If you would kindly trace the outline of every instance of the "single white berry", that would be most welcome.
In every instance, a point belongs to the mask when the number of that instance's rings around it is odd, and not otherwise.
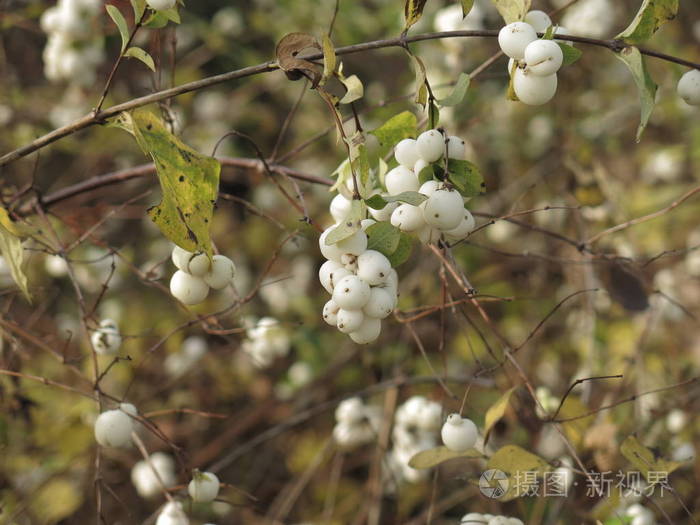
[[[453,229],[444,231],[446,239],[451,243],[460,241],[468,236],[474,229],[476,225],[474,217],[468,210],[464,209],[464,215],[458,226]]]
[[[221,290],[230,284],[234,279],[236,270],[234,262],[229,258],[223,255],[217,254],[212,257],[211,266],[210,270],[203,276],[203,279],[207,285],[216,290]]]
[[[131,480],[140,496],[146,498],[150,498],[162,493],[161,482],[168,488],[176,484],[175,465],[174,460],[168,455],[162,452],[155,452],[150,456],[148,461],[142,460],[136,463],[132,469],[131,474]],[[154,470],[159,474],[157,478]]]
[[[418,230],[425,225],[425,220],[421,208],[407,203],[403,203],[395,209],[391,216],[390,223],[405,232],[412,232]]]
[[[96,441],[102,446],[109,447],[123,447],[128,446],[131,442],[131,435],[133,428],[132,419],[125,411],[119,410],[107,410],[99,415],[94,424],[94,433]]]
[[[424,219],[427,224],[435,228],[442,230],[449,230],[457,227],[464,216],[464,204],[461,194],[457,191],[445,189],[438,189],[424,202],[423,213]]]
[[[176,245],[173,249],[171,256],[171,259],[174,265],[180,270],[187,271],[187,265],[190,259],[194,254]]]
[[[537,40],[530,43],[526,48],[524,54],[524,59],[531,74],[538,76],[544,77],[555,74],[561,68],[563,61],[563,53],[560,46],[555,42],[551,40]]]
[[[343,221],[348,215],[351,209],[352,205],[352,200],[351,200],[338,193],[332,200],[329,207],[331,215],[336,223]]]
[[[188,485],[188,492],[193,501],[198,502],[209,502],[214,500],[218,495],[220,486],[220,482],[218,478],[214,473],[208,472],[203,472],[195,471],[192,479]]]
[[[396,144],[394,154],[395,158],[399,164],[410,169],[414,166],[416,162],[420,157],[418,151],[416,139],[406,138]]]
[[[687,417],[684,411],[680,409],[672,409],[668,414],[666,418],[666,425],[669,431],[673,433],[677,433],[681,431],[687,422]]]
[[[211,267],[211,262],[207,254],[203,253],[198,253],[191,256],[186,266],[185,271],[190,274],[197,277],[203,277],[206,273],[210,271]]]
[[[98,329],[91,335],[91,342],[96,353],[103,355],[116,354],[121,346],[122,338],[115,322],[110,319],[102,320]]]
[[[437,181],[433,180],[428,180],[420,186],[418,192],[428,197],[429,197],[437,190],[441,187],[441,183]]]
[[[365,416],[365,407],[362,401],[359,397],[351,397],[340,402],[335,412],[335,417],[338,422],[353,423],[359,423]]]
[[[347,253],[341,256],[341,264],[343,264],[344,268],[353,274],[357,274],[357,263],[358,257],[352,254]]]
[[[418,177],[412,170],[404,166],[400,165],[388,172],[385,177],[385,185],[389,194],[392,195],[397,195],[404,192],[417,190],[419,186]]]
[[[379,319],[384,319],[390,315],[394,308],[395,298],[396,295],[384,288],[375,287],[370,289],[370,297],[363,309],[364,314],[367,316]]]
[[[547,29],[552,25],[552,21],[550,17],[544,11],[538,10],[531,10],[525,15],[524,22],[532,26],[534,30],[538,33],[545,33]]]
[[[412,168],[414,172],[419,178],[420,181],[420,174],[423,169],[429,166],[428,162],[421,158],[419,158],[416,162]]]
[[[527,23],[523,22],[514,22],[505,26],[499,31],[498,40],[501,50],[508,56],[518,60],[523,59],[526,46],[537,39],[537,35],[535,29]]]
[[[333,291],[332,299],[341,309],[352,310],[359,310],[363,308],[369,299],[370,295],[370,287],[365,281],[354,275],[348,275],[341,279],[336,285]]]
[[[325,230],[319,237],[319,247],[322,254],[325,258],[340,263],[341,257],[343,253],[338,247],[338,243],[333,244],[329,245],[325,243],[325,239],[331,231],[337,227],[337,225],[333,225]]]
[[[456,136],[449,136],[447,143],[447,155],[449,159],[463,160],[467,160],[467,145],[465,141],[461,138]]]
[[[441,435],[444,445],[450,450],[454,452],[463,452],[474,447],[477,440],[477,426],[469,419],[465,418],[461,418],[459,414],[454,413],[449,415],[441,430]]]
[[[350,275],[354,275],[353,272],[352,272],[343,266],[337,269],[332,271],[330,275],[330,284],[331,288],[329,293],[332,294],[335,287],[343,278]]]
[[[177,0],[147,0],[146,4],[147,3],[149,7],[156,11],[169,9],[175,6]]]
[[[513,88],[519,100],[528,105],[540,105],[544,104],[553,98],[557,88],[557,78],[556,74],[543,77],[532,74],[526,69],[517,68],[513,77]]]
[[[192,305],[200,303],[207,297],[210,288],[202,278],[193,276],[183,271],[179,270],[173,274],[170,283],[170,288],[171,294],[185,305]]]
[[[484,518],[482,514],[478,513],[468,513],[462,517],[460,521],[460,525],[484,525],[488,523]]]
[[[441,230],[435,228],[427,224],[419,230],[418,229],[417,236],[421,243],[426,245],[431,244],[435,244],[439,241],[442,234]]]
[[[342,254],[349,254],[357,256],[361,255],[367,248],[368,238],[364,231],[359,230],[349,237],[337,243],[337,248],[340,250]]]
[[[398,274],[396,270],[392,268],[386,281],[383,286],[384,289],[391,291],[393,296],[397,296],[399,280],[398,278]],[[395,302],[396,305],[396,299]]]
[[[509,525],[509,518],[505,516],[494,516],[488,521],[488,525]]]
[[[434,162],[441,158],[445,150],[445,138],[443,134],[435,128],[424,132],[418,137],[417,142],[418,150],[421,158],[429,163]]]
[[[373,317],[365,316],[362,325],[355,331],[349,334],[350,338],[357,344],[367,344],[372,342],[378,338],[381,332],[381,320]]]
[[[339,331],[347,334],[356,330],[361,326],[365,316],[364,315],[362,310],[347,310],[341,308],[337,314],[337,323],[336,325]]]
[[[171,501],[166,503],[157,518],[155,525],[189,525],[189,521],[182,507],[182,503],[177,501]]]
[[[319,277],[319,281],[328,293],[332,294],[333,289],[333,285],[331,280],[331,276],[334,271],[345,267],[340,263],[332,260],[328,260],[323,263],[319,269],[318,275]]]
[[[392,213],[400,204],[400,202],[396,201],[385,204],[385,208],[379,209],[379,210],[367,207],[370,214],[376,221],[380,222],[389,221]],[[382,196],[386,196],[390,194],[387,193],[383,193]]]
[[[700,70],[694,69],[685,73],[680,79],[677,86],[677,93],[687,104],[696,106],[700,104]]]
[[[374,250],[367,250],[357,258],[357,275],[371,286],[379,285],[385,281],[391,269],[391,262],[381,253]]]
[[[340,309],[340,307],[331,299],[325,303],[322,313],[323,318],[326,323],[332,326],[337,326],[337,315]]]

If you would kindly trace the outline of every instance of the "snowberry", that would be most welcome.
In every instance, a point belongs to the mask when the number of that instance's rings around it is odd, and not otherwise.
[[[425,220],[421,208],[407,203],[403,203],[395,209],[391,216],[390,223],[405,232],[412,232],[419,229],[425,225]]]
[[[371,286],[378,285],[385,281],[391,269],[391,262],[381,253],[374,250],[367,250],[357,258],[357,266],[358,268],[357,275]]]
[[[421,158],[427,162],[434,162],[441,158],[445,150],[445,138],[443,134],[435,128],[424,132],[417,138],[417,146]]]
[[[341,263],[345,269],[351,273],[356,274],[357,272],[357,263],[358,257],[352,254],[347,253],[341,256]]]
[[[171,456],[161,452],[156,452],[150,456],[148,461],[142,460],[135,464],[131,472],[131,479],[139,495],[145,498],[149,498],[161,493],[162,489],[154,470],[158,473],[158,476],[166,488],[172,486],[176,483],[175,468],[175,464]]]
[[[207,254],[201,252],[191,256],[186,266],[185,271],[190,274],[197,277],[203,277],[206,273],[210,271],[211,267],[211,262]]]
[[[193,501],[198,502],[209,502],[214,500],[217,496],[219,492],[220,484],[218,477],[214,473],[208,472],[204,472],[194,471],[193,478],[188,485],[188,492]]]
[[[98,329],[92,334],[91,338],[92,346],[97,354],[116,354],[121,346],[122,339],[115,322],[109,319],[102,320]]]
[[[499,31],[498,40],[501,50],[508,56],[518,60],[523,59],[526,46],[537,39],[537,35],[535,29],[527,23],[523,22],[514,22],[505,26]]]
[[[430,225],[441,230],[449,230],[457,227],[464,216],[464,205],[462,197],[460,193],[456,191],[445,189],[438,189],[424,202],[423,214],[425,222]]]
[[[361,255],[367,248],[368,238],[364,231],[359,230],[351,236],[343,240],[336,243],[338,248],[342,254],[351,254],[357,256]]]
[[[523,69],[517,68],[513,77],[513,88],[519,100],[528,105],[541,105],[551,100],[555,93],[557,88],[557,75],[553,75],[541,77],[533,74],[527,69]]]
[[[420,178],[420,174],[423,169],[429,166],[428,162],[421,158],[419,158],[416,162],[412,168],[415,174]]]
[[[459,414],[454,413],[449,415],[441,430],[441,435],[444,445],[450,450],[456,452],[463,452],[475,446],[477,439],[477,426],[469,419],[460,417]]]
[[[545,33],[547,29],[552,25],[552,21],[550,17],[544,11],[538,10],[531,10],[525,15],[524,22],[532,26],[534,30],[538,33]]]
[[[392,195],[397,195],[404,192],[417,190],[419,186],[418,177],[412,170],[404,166],[400,165],[388,172],[385,177],[385,185],[389,194]]]
[[[333,291],[332,298],[341,309],[352,310],[358,310],[364,307],[370,296],[370,287],[365,281],[354,275],[349,275],[342,278],[336,285]]]
[[[339,263],[343,253],[338,247],[337,243],[329,245],[325,243],[325,240],[328,235],[337,225],[333,225],[328,228],[320,235],[319,240],[319,247],[322,254],[325,258]]]
[[[147,3],[149,7],[156,11],[169,9],[175,6],[177,0],[147,0],[146,4]]]
[[[531,74],[542,77],[544,77],[555,74],[561,68],[563,61],[563,53],[560,46],[555,42],[551,40],[537,40],[530,43],[526,48],[524,54],[524,59]]]
[[[392,213],[400,204],[397,200],[396,202],[391,202],[385,205],[385,207],[381,209],[368,208],[369,213],[375,220],[380,222],[385,221],[389,221]],[[383,193],[382,196],[386,196],[390,194],[387,193]]]
[[[476,513],[469,513],[462,517],[460,521],[460,525],[474,525],[478,524],[480,525],[487,524],[487,522],[484,518],[482,514]]]
[[[455,136],[449,136],[447,142],[447,154],[448,158],[452,159],[461,160],[466,160],[467,156],[467,146],[465,141],[459,137]]]
[[[101,413],[96,420],[94,426],[94,433],[96,441],[101,445],[107,447],[123,447],[128,446],[131,442],[131,435],[133,428],[132,418],[127,413],[135,414],[136,412],[134,405],[122,404],[122,410],[109,410]]]
[[[339,193],[332,200],[329,207],[331,215],[336,223],[343,221],[348,215],[351,209],[352,205],[352,201]]]
[[[375,318],[383,319],[390,315],[393,310],[395,301],[395,295],[392,295],[390,292],[383,288],[376,287],[370,289],[370,297],[363,309],[364,315]]]
[[[464,216],[457,227],[453,229],[444,231],[445,236],[449,243],[457,242],[467,237],[474,229],[476,225],[474,217],[468,210],[464,209]]]
[[[171,256],[172,261],[175,266],[180,270],[186,271],[188,263],[193,254],[176,245],[173,249]]]
[[[428,180],[420,186],[418,192],[429,197],[438,189],[441,187],[441,183],[437,181],[433,180]]]
[[[207,297],[209,290],[209,286],[202,278],[193,276],[181,270],[177,270],[173,275],[170,281],[170,291],[174,297],[186,305],[192,305],[200,303]]]
[[[359,329],[365,317],[362,310],[347,310],[341,308],[337,314],[337,327],[340,332],[345,333],[349,333]]]
[[[356,343],[361,344],[367,344],[377,339],[381,331],[381,320],[366,315],[360,327],[355,331],[349,334],[350,338]]]
[[[509,525],[509,518],[505,516],[495,516],[488,521],[488,525]]]
[[[182,503],[176,501],[172,501],[165,504],[158,516],[155,525],[189,525],[189,521],[182,507]]]
[[[687,417],[685,413],[680,409],[672,409],[668,414],[666,418],[666,425],[669,431],[673,433],[677,433],[681,431],[687,422]]]
[[[217,254],[212,257],[211,268],[203,277],[203,279],[207,285],[216,290],[221,290],[230,284],[234,279],[236,271],[234,261],[223,255]]]
[[[442,420],[442,408],[440,404],[429,401],[424,404],[418,409],[416,417],[416,424],[422,429],[428,431],[436,431],[440,428]]]
[[[396,295],[398,288],[398,274],[396,270],[392,268],[383,287],[388,290],[392,291],[393,295]]]
[[[419,159],[419,155],[416,140],[407,137],[396,144],[394,155],[399,164],[408,168],[411,169]]]
[[[345,276],[353,275],[353,272],[342,266],[332,272],[331,272],[329,280],[331,288],[329,292],[332,294],[335,287]]]
[[[417,235],[420,242],[426,245],[430,244],[434,244],[438,242],[442,234],[440,230],[433,227],[429,225],[426,225],[419,230],[418,229]]]
[[[688,105],[700,105],[700,70],[694,69],[685,73],[680,79],[677,86],[677,93]]]
[[[326,323],[332,326],[337,326],[337,315],[340,309],[340,307],[331,299],[324,305],[322,315],[323,318]]]
[[[321,265],[318,273],[320,282],[327,292],[332,294],[333,289],[333,285],[331,280],[331,276],[334,271],[342,268],[344,269],[343,265],[340,263],[332,260],[328,260]]]

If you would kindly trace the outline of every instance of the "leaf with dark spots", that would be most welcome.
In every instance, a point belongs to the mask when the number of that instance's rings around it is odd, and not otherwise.
[[[322,47],[314,37],[306,33],[298,32],[294,32],[286,35],[278,42],[276,49],[276,59],[279,66],[287,75],[290,80],[297,80],[305,76],[309,78],[312,82],[312,88],[316,88],[322,77],[315,64],[298,56],[303,50],[312,49],[322,51]]]

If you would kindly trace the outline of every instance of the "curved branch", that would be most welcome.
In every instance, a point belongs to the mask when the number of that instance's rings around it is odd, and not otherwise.
[[[70,124],[57,129],[27,144],[0,157],[0,167],[42,148],[64,137],[96,124],[103,124],[105,120],[123,112],[228,81],[273,71],[279,69],[275,60],[195,81],[137,98],[108,108],[98,112],[89,114]],[[376,49],[392,47],[404,47],[407,43],[448,38],[485,37],[493,38],[498,36],[499,30],[463,30],[429,33],[384,39],[341,47],[335,50],[338,56],[352,54]],[[628,46],[622,40],[603,40],[565,35],[557,35],[557,39],[603,47],[617,52]],[[700,70],[700,64],[643,48],[639,48],[641,54]],[[304,57],[309,60],[316,60],[324,58],[322,52]]]

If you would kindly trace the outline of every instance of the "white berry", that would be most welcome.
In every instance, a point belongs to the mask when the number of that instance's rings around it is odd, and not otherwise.
[[[696,106],[700,104],[700,70],[693,69],[685,73],[680,79],[677,86],[677,93],[687,104]]]
[[[319,280],[322,285],[328,293],[332,294],[333,290],[333,286],[331,278],[333,272],[339,269],[344,268],[342,264],[338,262],[332,260],[328,260],[322,264],[318,272]]]
[[[361,310],[347,310],[341,308],[337,314],[337,327],[339,331],[346,334],[357,330],[362,325],[365,316]]]
[[[343,254],[349,254],[357,256],[361,255],[367,248],[368,238],[364,231],[359,230],[349,237],[337,243],[337,247],[341,252]]]
[[[429,166],[428,162],[421,158],[419,158],[416,162],[412,168],[414,172],[419,178],[420,180],[420,174],[423,169]]]
[[[417,190],[419,186],[418,177],[412,170],[404,166],[400,165],[388,172],[385,177],[385,185],[389,194],[392,195],[397,195],[404,192]]]
[[[544,104],[553,98],[557,88],[557,75],[552,75],[543,77],[532,74],[526,69],[517,68],[513,77],[513,88],[519,100],[528,105],[540,105]]]
[[[525,15],[524,22],[532,26],[534,30],[538,33],[545,33],[547,29],[552,25],[552,21],[550,17],[543,11],[539,10],[531,10]]]
[[[190,259],[193,255],[193,253],[185,250],[182,248],[176,245],[173,249],[171,256],[171,259],[174,265],[180,270],[186,271],[187,265]]]
[[[138,493],[141,497],[148,498],[152,497],[162,492],[161,484],[154,473],[154,469],[166,488],[174,485],[176,481],[175,468],[175,464],[171,456],[161,452],[155,452],[149,457],[149,461],[142,460],[135,464],[131,472],[131,479]]]
[[[417,141],[418,150],[421,158],[429,163],[434,162],[441,158],[445,150],[445,137],[441,132],[435,129],[434,129],[423,132],[418,138]]]
[[[207,297],[210,288],[202,278],[193,276],[183,271],[179,270],[173,274],[170,283],[170,291],[174,297],[186,305],[192,305],[200,303]]]
[[[537,40],[530,43],[526,48],[524,54],[524,59],[531,74],[538,76],[544,77],[555,74],[561,68],[563,61],[563,53],[559,45],[555,42],[551,40]]]
[[[450,450],[454,452],[463,452],[474,447],[477,440],[477,426],[469,419],[460,417],[459,414],[454,413],[449,415],[441,430],[441,435],[444,445]]]
[[[363,401],[358,397],[353,397],[343,400],[336,409],[335,414],[336,420],[340,422],[353,423],[359,422],[363,419],[365,414]]]
[[[441,183],[437,181],[433,180],[428,180],[420,186],[418,192],[428,197],[429,197],[437,190],[441,187]]]
[[[526,46],[537,39],[537,35],[535,29],[530,25],[524,22],[514,22],[505,26],[499,31],[498,40],[501,50],[508,56],[518,60],[523,59]]]
[[[169,9],[175,6],[177,0],[147,0],[148,6],[157,11]]]
[[[416,139],[406,138],[396,144],[394,154],[395,158],[399,164],[408,168],[412,168],[420,157],[419,156]]]
[[[101,320],[100,327],[91,335],[91,341],[96,353],[104,355],[107,354],[116,354],[121,346],[122,338],[114,321],[109,319]]]
[[[430,225],[441,230],[449,230],[457,227],[464,216],[464,204],[461,194],[457,191],[445,189],[438,189],[424,203],[423,213],[425,222]]]
[[[366,315],[362,324],[356,331],[349,333],[350,338],[357,344],[367,344],[375,340],[379,337],[381,330],[381,320]]]
[[[190,522],[182,508],[182,503],[176,501],[172,501],[165,504],[165,505],[159,514],[157,519],[155,525],[189,525]]]
[[[476,225],[474,217],[468,210],[464,209],[464,215],[458,226],[455,228],[444,232],[445,236],[449,242],[457,242],[467,237],[474,229]]]
[[[379,210],[367,207],[371,216],[377,221],[381,222],[385,221],[389,221],[392,213],[400,204],[400,202],[396,201],[385,204],[385,208],[379,209]],[[386,193],[380,195],[385,196],[390,195],[387,193]]]
[[[219,492],[220,484],[218,477],[214,474],[210,472],[203,472],[195,471],[193,478],[188,485],[188,492],[193,501],[198,502],[209,502],[214,500],[217,496]]]
[[[339,193],[332,200],[329,207],[331,215],[336,223],[343,221],[348,215],[351,209],[352,205],[352,201],[348,199]]]
[[[358,277],[354,275],[348,275],[340,280],[334,288],[332,297],[335,302],[341,309],[352,310],[359,310],[363,308],[369,299],[370,295],[370,288],[368,284]]]
[[[460,521],[460,525],[478,525],[476,524],[482,525],[487,524],[487,522],[481,513],[469,513],[462,517]]]
[[[325,230],[319,237],[319,247],[322,254],[326,259],[332,260],[340,263],[341,257],[343,253],[338,247],[338,243],[333,244],[329,245],[325,243],[325,240],[328,235],[337,225],[333,225]]]
[[[370,297],[366,305],[364,306],[363,311],[366,316],[381,319],[388,317],[393,310],[395,301],[395,295],[383,288],[376,287],[370,289]]]
[[[324,305],[322,315],[323,318],[326,323],[332,326],[337,326],[337,315],[340,309],[340,307],[331,299]]]
[[[230,284],[233,280],[235,276],[235,265],[233,261],[224,255],[217,254],[212,257],[211,266],[210,270],[203,276],[203,279],[207,285],[216,290],[221,290]]]
[[[367,250],[357,258],[357,275],[371,286],[379,285],[385,281],[391,269],[391,262],[381,253],[374,250]]]
[[[407,203],[403,203],[395,209],[391,216],[390,223],[405,232],[412,232],[419,229],[425,225],[425,220],[421,208]]]
[[[436,244],[439,240],[442,234],[441,230],[434,228],[427,224],[419,230],[418,229],[417,235],[420,242],[426,245],[431,244]]]
[[[128,446],[131,442],[131,435],[133,428],[132,419],[125,411],[119,410],[107,410],[99,415],[94,424],[94,433],[96,441],[101,445],[107,447],[123,447]]]
[[[203,277],[206,273],[210,271],[211,267],[211,262],[207,254],[203,253],[198,253],[191,256],[187,264],[185,271],[190,274],[197,277]]]
[[[467,146],[465,141],[459,137],[455,136],[449,136],[447,143],[447,154],[448,158],[452,159],[461,160],[466,160],[467,156]]]

